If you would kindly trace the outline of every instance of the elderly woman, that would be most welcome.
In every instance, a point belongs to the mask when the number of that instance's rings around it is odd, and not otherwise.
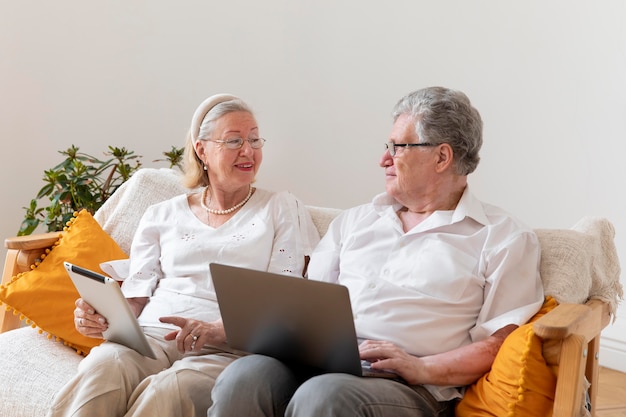
[[[57,395],[48,416],[205,416],[211,400],[207,392],[220,372],[241,355],[227,346],[209,269],[211,261],[303,277],[306,259],[320,238],[303,204],[287,192],[272,192],[252,187],[262,160],[263,139],[253,113],[246,103],[234,96],[222,94],[206,99],[195,112],[186,146],[185,186],[202,191],[178,196],[149,208],[142,218],[132,244],[130,256],[130,274],[123,284],[122,289],[146,334],[156,355],[154,360],[116,343],[106,342],[95,348],[81,363],[78,373]],[[76,302],[75,321],[79,333],[100,338],[107,327],[107,320],[81,299]]]

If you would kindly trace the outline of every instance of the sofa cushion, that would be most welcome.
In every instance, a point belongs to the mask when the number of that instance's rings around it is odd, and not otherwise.
[[[105,202],[95,214],[94,217],[104,230],[126,253],[130,253],[131,243],[140,220],[147,208],[152,205],[168,199],[191,191],[183,186],[181,172],[177,170],[164,168],[160,169],[150,168],[142,168],[116,190],[114,194]]]
[[[307,206],[307,210],[308,210],[311,216],[312,220],[321,238],[324,236],[330,224],[342,211],[341,209],[323,207],[313,206]]]
[[[40,334],[37,330],[30,327],[25,327],[0,334],[0,379],[2,387],[0,391],[0,416],[40,417],[45,415],[53,399],[54,394],[76,373],[78,365],[83,357],[79,355],[72,349],[59,343],[51,343],[45,335]]]
[[[0,287],[0,302],[4,303],[30,325],[48,333],[49,338],[55,338],[74,348],[81,354],[88,354],[92,347],[100,344],[103,340],[82,336],[74,327],[73,314],[76,300],[79,296],[62,263],[66,261],[97,272],[102,272],[98,265],[102,262],[117,259],[127,258],[127,256],[119,247],[101,228],[88,211],[84,210],[74,216],[57,242],[42,255],[43,260],[34,266],[32,270],[15,276],[9,284]]]

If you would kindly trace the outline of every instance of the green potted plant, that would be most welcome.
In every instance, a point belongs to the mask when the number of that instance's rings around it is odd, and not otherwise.
[[[58,151],[66,157],[61,163],[44,172],[43,180],[45,184],[31,201],[28,207],[24,207],[26,213],[18,233],[19,236],[30,235],[40,224],[44,224],[48,232],[62,230],[65,224],[73,217],[73,213],[82,209],[86,209],[93,214],[111,195],[141,167],[141,157],[123,147],[119,148],[109,146],[103,160],[79,151],[78,147],[73,145],[65,151]],[[166,159],[159,159],[154,162],[168,161],[171,168],[181,166],[184,148],[172,147],[171,151],[162,153]],[[38,205],[40,200],[45,198],[49,200],[50,204],[42,208]]]

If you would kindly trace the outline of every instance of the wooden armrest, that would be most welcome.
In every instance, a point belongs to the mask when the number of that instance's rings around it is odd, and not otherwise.
[[[573,335],[578,335],[587,343],[598,338],[601,332],[610,322],[609,305],[599,300],[593,299],[584,304],[562,304],[539,319],[533,325],[534,333],[543,339],[543,355],[548,365],[558,366],[560,362],[561,348],[564,340]]]
[[[25,236],[19,236],[7,238],[5,239],[4,244],[7,249],[25,250],[44,249],[53,245],[58,239],[61,232],[51,232]]]
[[[591,385],[588,392],[588,397],[593,408],[591,414],[595,415],[597,395],[599,341],[601,332],[610,322],[609,304],[595,299],[583,304],[561,304],[533,324],[534,333],[544,339],[543,350],[543,357],[549,365],[558,365],[557,383],[553,416],[557,417],[578,415],[584,396],[583,375]]]
[[[17,275],[18,273],[28,271],[30,267],[41,255],[45,249],[52,246],[59,238],[61,232],[50,232],[41,234],[13,237],[5,239],[5,246],[8,249],[4,266],[2,283],[6,283],[10,282],[11,277]]]
[[[545,340],[556,339],[565,339],[571,335],[575,334],[583,336],[587,342],[595,338],[610,321],[610,315],[607,304],[599,300],[591,300],[584,304],[563,304],[559,305],[553,310],[536,321],[533,325],[534,333]]]

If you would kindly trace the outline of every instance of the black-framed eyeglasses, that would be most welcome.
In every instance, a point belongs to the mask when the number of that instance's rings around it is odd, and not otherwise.
[[[238,137],[240,138],[234,138],[223,140],[215,140],[207,139],[205,140],[222,144],[228,149],[234,150],[239,149],[243,146],[245,140],[249,143],[251,148],[255,149],[259,149],[263,147],[266,139],[260,138],[255,138],[245,139]]]
[[[389,152],[390,156],[394,157],[397,153],[396,148],[399,147],[405,148],[408,147],[426,147],[437,146],[437,144],[431,143],[401,143],[399,144],[391,142],[387,142],[386,144],[385,142],[385,147]]]

